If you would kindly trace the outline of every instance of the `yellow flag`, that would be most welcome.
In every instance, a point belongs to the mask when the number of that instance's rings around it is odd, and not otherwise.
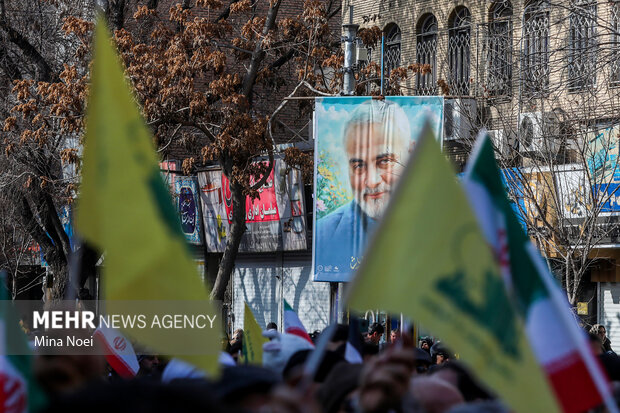
[[[91,83],[88,107],[81,187],[76,216],[76,229],[84,239],[105,253],[103,280],[105,300],[167,300],[204,302],[204,313],[218,316],[212,329],[191,332],[205,349],[205,355],[180,356],[188,361],[212,373],[217,372],[217,359],[220,347],[219,315],[208,300],[208,293],[198,275],[180,226],[180,222],[160,173],[152,136],[144,122],[130,90],[104,21],[100,19],[96,27]],[[159,349],[156,336],[148,329],[132,330],[132,335],[142,344],[155,350]]]
[[[421,323],[455,350],[474,373],[499,395],[517,412],[559,412],[556,401],[528,343],[522,322],[517,316],[506,294],[502,278],[465,197],[448,162],[441,153],[428,124],[423,131],[410,164],[384,216],[381,226],[366,253],[363,264],[350,287],[349,304],[356,309],[380,308],[392,313],[402,313]]]
[[[262,345],[269,340],[262,336],[262,330],[247,303],[245,303],[244,318],[243,347],[243,357],[245,362],[251,364],[262,364],[262,354],[263,356]]]

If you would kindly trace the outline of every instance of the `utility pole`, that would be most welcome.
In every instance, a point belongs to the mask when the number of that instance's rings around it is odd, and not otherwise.
[[[343,33],[342,40],[344,43],[344,52],[343,85],[342,95],[351,96],[355,94],[355,76],[354,69],[356,61],[356,42],[357,32],[359,25],[353,23],[353,6],[349,5],[349,24],[342,24]],[[335,282],[330,282],[330,324],[339,323],[339,309],[340,305],[339,300],[339,283]]]
[[[353,6],[349,5],[349,24],[343,24],[343,35],[342,40],[344,43],[344,65],[343,72],[344,70],[343,89],[342,94],[352,96],[355,92],[355,77],[354,68],[356,56],[356,36],[359,25],[353,23]]]

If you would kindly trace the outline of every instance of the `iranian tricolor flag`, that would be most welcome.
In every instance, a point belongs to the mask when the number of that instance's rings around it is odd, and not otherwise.
[[[486,131],[482,129],[470,158],[463,181],[467,195],[484,234],[491,247],[502,270],[506,287],[513,298],[524,321],[531,346],[549,381],[564,412],[581,412],[599,404],[604,401],[610,412],[619,412],[611,396],[609,383],[591,350],[585,334],[580,330],[571,313],[566,297],[556,283],[538,252],[522,229],[505,193],[500,173],[495,160],[493,148]]]
[[[284,332],[295,335],[305,339],[309,342],[314,345],[305,328],[302,323],[297,314],[286,300],[284,300]]]
[[[38,410],[43,406],[45,399],[43,394],[38,387],[34,379],[31,366],[32,358],[25,334],[20,329],[18,320],[13,310],[11,301],[5,288],[5,278],[4,273],[0,272],[0,412],[9,413],[20,413]]]
[[[96,337],[105,349],[105,358],[109,365],[123,378],[130,378],[136,376],[140,367],[135,352],[131,343],[121,332],[116,329],[102,325],[95,330],[94,337]]]

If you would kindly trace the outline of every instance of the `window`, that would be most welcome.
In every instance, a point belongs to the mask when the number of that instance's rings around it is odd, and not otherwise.
[[[384,59],[384,74],[386,79],[388,78],[392,70],[400,66],[401,48],[401,33],[400,29],[395,23],[386,27],[385,32]]]
[[[549,12],[546,4],[541,1],[536,1],[527,5],[524,13],[523,36],[523,57],[522,62],[523,88],[525,93],[530,94],[546,94],[549,84]]]
[[[611,48],[612,52],[611,59],[611,83],[615,85],[620,85],[620,2],[614,2],[611,6],[611,24],[612,28],[611,41]]]
[[[449,80],[450,94],[456,96],[469,95],[470,75],[470,46],[471,16],[469,10],[464,7],[459,7],[453,12],[452,17],[449,22],[449,38],[448,47],[450,76]]]
[[[417,75],[416,88],[416,94],[421,95],[437,95],[437,64],[436,60],[437,52],[437,37],[438,27],[436,18],[432,14],[428,14],[420,19],[417,32],[416,59],[418,64],[426,64],[430,66],[432,72]]]
[[[569,19],[569,29],[568,48],[569,60],[568,68],[569,90],[579,90],[589,87],[594,86],[596,78],[596,54],[597,50],[596,33],[596,3],[577,3],[573,4]]]
[[[512,88],[512,28],[511,19],[513,12],[510,1],[506,0],[493,3],[490,9],[489,16],[488,36],[487,45],[487,63],[488,67],[487,80],[487,87],[488,91],[491,96],[511,96]]]

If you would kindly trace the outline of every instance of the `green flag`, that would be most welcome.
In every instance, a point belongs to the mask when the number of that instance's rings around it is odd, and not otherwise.
[[[557,406],[550,393],[538,391],[547,388],[547,384],[527,342],[522,324],[506,294],[501,276],[476,220],[450,166],[442,154],[428,124],[424,129],[415,151],[374,239],[367,250],[364,262],[352,284],[349,297],[350,305],[361,311],[371,308],[380,308],[388,312],[401,313],[419,322],[450,345],[479,378],[498,393],[517,412],[558,412]]]
[[[7,412],[24,413],[28,411],[37,411],[45,405],[45,396],[37,384],[33,376],[32,365],[32,356],[24,333],[20,328],[18,318],[13,308],[11,300],[5,286],[6,281],[4,272],[0,272],[0,412]]]
[[[582,412],[598,405],[605,399],[614,412],[613,399],[606,379],[590,350],[585,334],[580,330],[572,315],[564,294],[556,284],[539,254],[518,221],[505,192],[500,172],[497,166],[491,141],[484,130],[480,134],[471,156],[462,182],[486,239],[495,252],[496,259],[501,267],[507,289],[518,305],[520,315],[524,322],[529,341],[535,355],[548,379],[547,390],[541,388],[539,392],[553,392],[565,413]]]
[[[81,186],[76,217],[76,228],[80,236],[106,254],[103,276],[104,297],[110,303],[114,300],[163,300],[183,302],[198,301],[205,303],[204,312],[213,315],[218,314],[208,300],[208,293],[198,275],[166,186],[161,178],[152,135],[146,126],[128,86],[119,60],[104,22],[99,20],[96,27],[94,58],[89,100]],[[200,368],[213,373],[217,372],[217,359],[220,347],[219,316],[211,330],[177,330],[177,341],[190,340],[203,346],[204,354],[179,355]],[[142,344],[161,352],[161,342],[151,328],[135,328],[129,333]],[[185,333],[191,334],[191,338],[183,338]]]

